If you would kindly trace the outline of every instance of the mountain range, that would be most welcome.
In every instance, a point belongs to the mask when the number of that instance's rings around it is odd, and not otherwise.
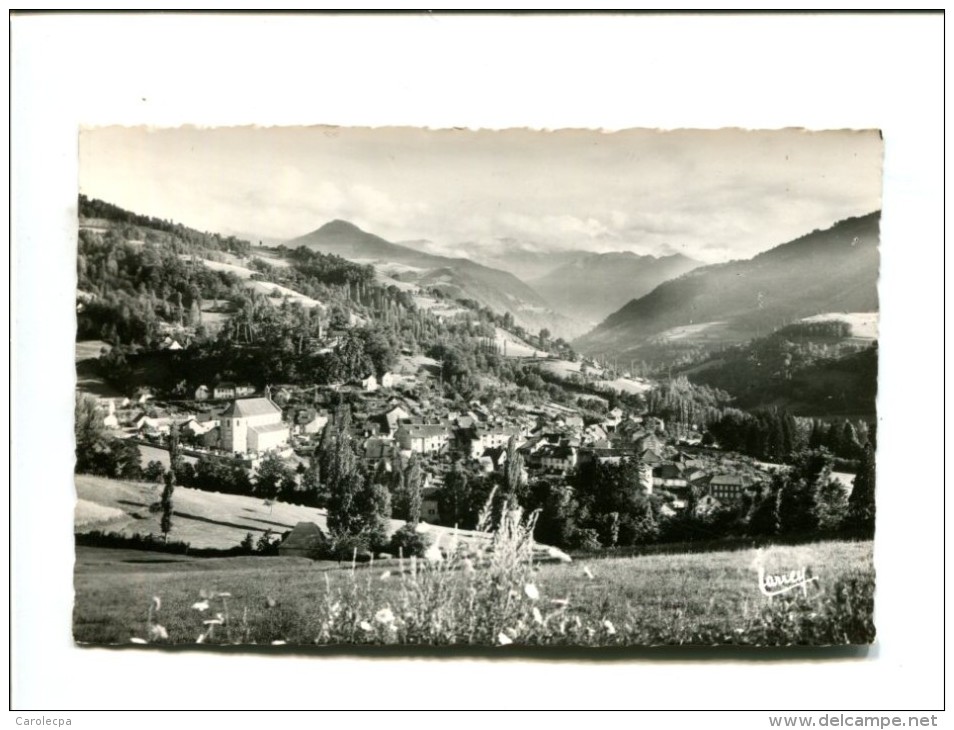
[[[827,312],[869,312],[878,310],[879,231],[880,211],[863,216],[844,220],[825,230],[816,230],[804,236],[766,251],[750,259],[700,267],[675,279],[661,284],[644,296],[634,299],[606,319],[595,329],[575,341],[573,345],[586,354],[639,357],[639,349],[676,328],[683,328],[680,337],[705,331],[708,347],[747,340],[804,317]]]
[[[479,264],[467,258],[449,257],[425,252],[385,240],[346,221],[334,220],[307,234],[286,242],[288,248],[306,247],[352,260],[372,263],[398,265],[404,268],[400,276],[401,280],[425,288],[437,288],[450,297],[471,299],[500,313],[511,313],[516,323],[535,333],[544,328],[549,329],[553,335],[571,338],[586,331],[586,324],[557,312],[534,290],[511,273]]]
[[[701,263],[680,254],[658,257],[627,252],[579,253],[571,260],[547,274],[527,282],[558,311],[589,321],[595,325],[633,299],[646,295],[660,284],[699,267]]]

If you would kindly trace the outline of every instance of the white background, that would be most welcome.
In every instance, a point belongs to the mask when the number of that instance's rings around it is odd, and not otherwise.
[[[938,710],[942,705],[943,497],[942,344],[943,278],[943,16],[417,16],[340,17],[92,16],[16,17],[12,24],[12,484],[12,701],[18,716],[67,716],[53,710],[173,708],[588,708],[842,710]],[[116,651],[74,648],[71,639],[73,326],[78,124],[302,124],[533,127],[882,128],[886,152],[882,237],[882,304],[879,442],[877,644],[869,653],[840,659],[754,660],[746,655],[667,654],[665,660],[591,661],[319,658]],[[764,712],[681,720],[730,727],[767,727]],[[271,720],[244,714],[226,721],[244,726]],[[651,727],[677,726],[673,714],[652,718]],[[97,724],[122,724],[112,715],[96,717]],[[570,724],[565,716],[543,721]]]

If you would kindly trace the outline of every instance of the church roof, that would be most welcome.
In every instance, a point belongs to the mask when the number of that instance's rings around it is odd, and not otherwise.
[[[277,413],[281,414],[281,409],[276,405],[266,398],[250,398],[244,399],[234,400],[222,414],[223,418],[243,418]]]

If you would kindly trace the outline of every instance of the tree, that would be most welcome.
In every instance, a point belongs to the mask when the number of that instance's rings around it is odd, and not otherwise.
[[[831,453],[824,449],[810,450],[800,452],[793,461],[791,472],[782,478],[778,496],[778,512],[781,531],[787,533],[809,533],[818,529],[820,512],[825,512],[828,519],[826,506],[819,507],[819,494],[830,481],[833,461]],[[831,500],[832,495],[826,492],[821,501]]]
[[[632,544],[647,544],[656,541],[659,535],[659,528],[652,507],[652,503],[646,499],[641,515],[633,521],[632,532]],[[610,516],[616,515],[615,521],[615,534],[619,534],[619,521],[617,513],[610,513]]]
[[[445,477],[444,486],[438,493],[438,506],[442,523],[449,525],[460,525],[465,515],[469,501],[469,491],[468,477],[460,461],[456,461]]]
[[[172,528],[173,506],[174,476],[171,470],[166,472],[164,479],[165,485],[161,497],[161,506],[162,514],[160,524],[160,528],[163,534],[164,539],[168,541],[168,536]]]
[[[420,521],[420,517],[422,502],[422,472],[419,459],[417,455],[413,454],[410,459],[404,475],[404,479],[406,499],[406,520],[411,524],[416,524]]]
[[[847,514],[845,523],[847,527],[858,531],[867,536],[873,536],[875,521],[875,491],[876,473],[875,454],[873,444],[869,441],[862,451],[858,471],[854,480],[851,494],[848,500]]]
[[[311,505],[319,506],[319,495],[321,490],[319,460],[317,454],[313,454],[310,458],[307,466],[301,476],[301,490],[304,494],[306,502]]]
[[[95,398],[85,394],[77,393],[75,397],[74,428],[76,447],[76,460],[75,471],[79,473],[93,472],[103,452],[107,450],[106,435],[102,416],[98,411]]]
[[[269,453],[262,460],[257,471],[255,485],[256,493],[263,498],[271,500],[276,499],[289,470],[279,456],[274,453]]]
[[[363,488],[359,493],[356,500],[357,523],[361,532],[367,536],[370,545],[375,548],[384,548],[388,542],[390,529],[391,499],[387,486],[376,479],[369,476],[365,481]]]
[[[361,493],[365,486],[365,480],[360,470],[350,435],[346,429],[340,428],[335,435],[328,460],[322,471],[325,483],[330,493],[328,507],[328,526],[331,531],[339,535],[357,535],[365,525],[362,513]]]
[[[780,531],[779,507],[779,491],[784,481],[783,477],[776,475],[773,479],[773,483],[762,487],[755,497],[747,517],[748,534],[755,536],[774,536]]]
[[[505,493],[507,501],[507,509],[517,508],[525,497],[525,482],[523,472],[523,459],[517,448],[515,436],[511,436],[507,445],[505,473]]]
[[[842,525],[846,516],[848,501],[845,491],[842,486],[837,480],[829,479],[826,483],[819,485],[816,491],[815,504],[814,510],[818,529],[824,532],[836,532]]]
[[[160,461],[152,460],[146,466],[142,474],[145,480],[157,483],[163,481],[165,471]]]
[[[169,470],[172,475],[174,483],[178,483],[178,477],[182,462],[180,443],[179,425],[173,421],[170,427],[169,442],[168,441],[170,463]]]
[[[542,542],[560,547],[575,547],[574,540],[576,532],[576,520],[579,510],[579,506],[573,495],[573,489],[568,485],[561,483],[547,485],[535,531],[535,538]]]

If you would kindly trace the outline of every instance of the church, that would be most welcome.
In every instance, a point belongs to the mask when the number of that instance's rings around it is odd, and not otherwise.
[[[220,448],[234,453],[263,452],[273,448],[285,446],[289,439],[289,427],[282,422],[282,410],[267,398],[248,398],[233,401],[220,417]]]

